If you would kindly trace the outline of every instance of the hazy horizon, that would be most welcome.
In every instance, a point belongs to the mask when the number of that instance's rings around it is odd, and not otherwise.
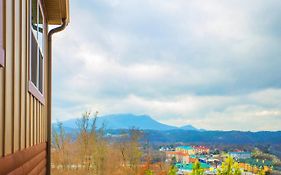
[[[260,0],[243,1],[239,0],[222,1],[216,0],[209,1],[195,0],[185,1],[153,0],[86,0],[82,2],[70,0],[70,23],[64,32],[57,34],[54,39],[53,66],[53,120],[65,120],[78,117],[86,110],[99,111],[100,115],[119,113],[148,114],[156,120],[169,125],[179,126],[183,123],[210,130],[245,130],[256,131],[267,130],[271,131],[280,130],[281,122],[281,29],[280,19],[281,15],[281,1],[275,0],[264,1]]]
[[[268,131],[277,132],[281,132],[281,129],[273,130],[267,130],[251,131],[246,129],[240,130],[235,130],[231,129],[227,130],[222,130],[214,129],[206,130],[205,128],[201,128],[188,123],[183,124],[179,125],[172,125],[168,123],[164,123],[160,121],[159,121],[152,116],[148,114],[142,114],[124,113],[111,113],[113,114],[102,115],[98,115],[98,118],[118,117],[119,117],[123,115],[132,115],[132,117],[148,117],[157,122],[161,124],[168,125],[166,126],[176,127],[179,129],[183,127],[190,126],[191,126],[198,130],[211,131],[237,131],[246,132],[250,131],[251,132]],[[75,120],[79,120],[82,116],[82,114],[79,116],[68,119],[58,120],[54,120],[53,119],[52,124],[55,124],[59,122],[63,122],[61,123],[64,124],[64,122],[67,122]],[[93,114],[95,113],[91,113],[90,117],[92,120],[95,115]],[[118,128],[121,129],[125,129],[123,128]]]

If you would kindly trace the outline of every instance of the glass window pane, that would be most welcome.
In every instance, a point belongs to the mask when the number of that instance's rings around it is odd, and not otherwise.
[[[37,85],[37,61],[38,61],[37,57],[38,59],[37,54],[37,43],[35,38],[33,34],[31,36],[31,63],[30,67],[31,71],[30,70],[31,76],[31,80],[36,87]]]
[[[32,13],[31,17],[32,15],[31,24],[32,30],[37,40],[37,23],[38,25],[37,18],[37,8],[38,10],[37,0],[32,0],[32,12],[30,13]]]
[[[43,93],[43,57],[41,52],[39,49],[39,87],[38,87],[40,92]]]
[[[39,7],[39,16],[38,31],[38,41],[39,47],[41,50],[43,55],[43,47],[44,49],[43,44],[44,44],[43,37],[43,25],[44,27],[43,22],[43,17],[41,9]]]
[[[41,93],[43,93],[43,76],[44,62],[43,58],[44,48],[44,23],[43,12],[41,7],[37,0],[31,0],[31,17],[32,15],[31,22],[31,43],[30,48],[31,46],[31,50],[30,57],[31,55],[30,68],[30,77],[32,82]]]

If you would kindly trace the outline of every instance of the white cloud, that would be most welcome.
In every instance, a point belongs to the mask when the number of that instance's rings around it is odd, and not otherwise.
[[[191,124],[205,129],[276,130],[276,126],[269,123],[280,124],[281,85],[279,82],[281,73],[279,67],[281,51],[277,46],[281,44],[280,37],[275,37],[274,28],[275,20],[280,18],[281,13],[271,13],[277,7],[281,5],[279,1],[266,2],[262,1],[209,1],[193,0],[189,1],[179,0],[172,1],[166,0],[146,0],[142,1],[134,0],[115,1],[105,0],[92,1],[88,0],[82,3],[72,0],[71,5],[71,23],[65,31],[57,35],[54,40],[54,118],[67,119],[77,117],[86,109],[100,110],[102,114],[130,112],[141,114],[146,113],[165,123],[176,125]],[[256,8],[251,8],[254,2]]]
[[[281,123],[281,102],[280,97],[277,105],[274,100],[267,103],[269,107],[265,107],[259,104],[259,101],[253,100],[253,97],[259,96],[259,94],[268,92],[272,93],[270,89],[265,91],[259,92],[246,96],[199,96],[189,95],[174,97],[165,97],[158,99],[145,98],[133,95],[122,98],[93,99],[88,97],[84,97],[78,100],[75,96],[71,96],[72,99],[66,99],[72,101],[80,101],[81,104],[84,99],[85,106],[75,107],[71,106],[67,109],[59,109],[62,110],[70,111],[69,114],[66,114],[65,118],[71,118],[74,116],[80,116],[81,112],[89,109],[93,111],[98,110],[103,115],[114,113],[122,113],[126,112],[138,114],[150,114],[156,119],[164,123],[180,126],[188,124],[191,124],[199,128],[215,130],[250,130],[254,131],[259,130],[278,130]],[[275,124],[271,126],[272,122]]]

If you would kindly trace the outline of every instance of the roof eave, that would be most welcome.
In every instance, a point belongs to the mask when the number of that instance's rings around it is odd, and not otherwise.
[[[47,17],[47,23],[51,25],[61,25],[63,22],[64,19],[68,25],[69,21],[69,0],[49,0],[44,2],[45,3],[45,7],[47,12],[46,19]]]

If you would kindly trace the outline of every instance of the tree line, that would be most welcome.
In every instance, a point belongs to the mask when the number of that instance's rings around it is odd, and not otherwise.
[[[122,141],[118,142],[112,142],[105,137],[105,127],[97,128],[96,124],[98,116],[98,111],[93,115],[89,112],[85,112],[76,122],[77,130],[75,134],[67,134],[61,122],[57,122],[55,129],[53,129],[52,144],[52,174],[56,175],[57,174],[61,175],[68,174],[78,174],[85,175],[89,174],[98,175],[142,175],[151,173],[161,175],[167,175],[171,168],[163,162],[152,163],[151,158],[150,150],[144,152],[139,141],[143,135],[139,130],[132,128],[126,134],[122,135]]]

